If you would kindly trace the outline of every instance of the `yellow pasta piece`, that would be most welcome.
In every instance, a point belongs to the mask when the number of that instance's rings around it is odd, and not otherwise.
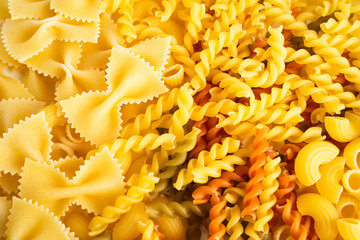
[[[73,233],[69,232],[69,230],[65,228],[64,224],[47,209],[31,201],[27,201],[26,199],[21,199],[14,197],[12,201],[12,206],[10,210],[10,215],[8,219],[6,234],[8,240],[27,239],[30,235],[32,239],[44,239],[65,240],[76,239]],[[19,229],[23,229],[20,232]]]
[[[14,99],[9,99],[0,101],[0,135],[7,132],[7,130],[13,127],[13,125],[19,123],[20,120],[25,120],[25,117],[28,117],[39,112],[44,105],[44,103],[39,101],[28,99],[20,99],[16,98]]]
[[[145,222],[147,218],[145,210],[145,204],[141,202],[132,206],[131,210],[121,217],[118,222],[114,225],[112,236],[114,240],[132,240],[136,238],[141,232],[138,227],[138,223],[141,222]]]
[[[105,143],[114,141],[120,133],[121,125],[121,114],[118,109],[120,105],[128,102],[137,103],[151,99],[167,91],[157,72],[143,60],[129,52],[128,50],[120,48],[113,48],[106,77],[108,81],[109,90],[102,92],[97,91],[82,94],[70,99],[61,101],[60,103],[66,116],[75,129],[86,139],[98,146]]]
[[[25,121],[21,121],[6,133],[3,138],[0,139],[0,169],[6,173],[9,172],[12,174],[19,174],[25,162],[25,158],[30,158],[34,161],[37,161],[45,163],[50,163],[50,155],[52,142],[51,141],[52,136],[45,120],[45,114],[41,112],[36,115],[34,115],[30,118],[26,118]]]
[[[309,215],[314,219],[315,223],[315,230],[320,239],[326,239],[331,240],[336,238],[338,231],[336,224],[338,219],[338,214],[333,204],[323,196],[313,193],[307,193],[298,197],[297,201],[297,205],[299,212],[303,215]]]
[[[359,238],[360,234],[360,220],[358,219],[350,218],[346,218],[344,219],[340,219],[337,221],[337,225],[340,235],[344,238],[342,239],[351,240],[355,240]]]
[[[53,10],[57,13],[59,13],[62,15],[71,19],[75,19],[78,21],[93,21],[97,22],[99,21],[100,9],[101,0],[80,0],[76,1],[66,0],[51,0],[50,7]]]
[[[319,169],[320,165],[325,164],[329,162],[336,157],[339,153],[339,149],[334,145],[328,142],[322,141],[319,141],[310,143],[300,150],[295,161],[295,173],[298,180],[305,186],[309,186],[315,183],[320,179],[321,175]]]
[[[157,218],[153,221],[160,226],[159,227],[160,232],[165,234],[167,238],[167,239],[182,240],[186,240],[186,229],[181,220],[178,215],[177,216],[173,218],[166,215],[163,215],[159,218]]]
[[[360,138],[356,138],[358,139],[355,139],[348,144],[346,146],[344,150],[344,154],[343,154],[346,160],[346,164],[349,168],[354,169],[359,169],[360,167],[360,157],[359,153],[360,149]]]
[[[348,193],[343,193],[343,194],[340,198],[337,204],[336,203],[336,208],[338,212],[340,218],[358,218],[358,216],[360,209],[360,201],[359,201]]]
[[[360,128],[358,127],[360,124],[360,117],[357,115],[353,113],[347,111],[345,114],[345,117],[325,117],[325,127],[330,136],[334,139],[339,142],[349,142],[360,136]]]
[[[105,206],[114,204],[116,198],[124,193],[124,185],[122,173],[119,166],[107,147],[85,162],[76,173],[76,176],[69,180],[63,173],[61,173],[58,169],[27,159],[24,168],[20,182],[20,196],[24,198],[30,198],[47,207],[57,215],[63,215],[68,206],[72,203],[76,203],[87,209],[91,212],[98,214],[102,211]],[[49,182],[47,179],[53,179]]]
[[[321,166],[320,167],[320,171],[321,177],[316,183],[317,190],[319,191],[320,195],[324,196],[326,198],[334,204],[336,204],[338,201],[343,190],[343,186],[339,184],[341,179],[342,179],[343,175],[345,162],[345,158],[341,157],[337,157],[330,162]]]
[[[348,170],[344,175],[342,180],[344,188],[351,194],[360,200],[360,170],[358,169],[354,169],[352,170]]]

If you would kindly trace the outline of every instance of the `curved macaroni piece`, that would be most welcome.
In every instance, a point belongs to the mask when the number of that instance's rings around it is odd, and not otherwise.
[[[163,215],[159,218],[154,219],[154,222],[159,226],[159,230],[165,235],[167,239],[182,240],[186,240],[186,232],[187,228],[185,224],[184,224],[179,216],[177,216],[173,218],[166,215]]]
[[[183,82],[184,78],[184,68],[183,66],[179,64],[176,64],[168,68],[163,71],[163,75],[162,79],[168,86],[175,87],[179,85]]]
[[[106,206],[103,211],[101,215],[93,217],[89,225],[89,229],[92,231],[88,234],[91,236],[95,236],[99,234],[105,230],[109,224],[114,222],[118,220],[121,214],[123,214],[129,211],[133,205],[133,204],[141,202],[146,194],[147,194],[154,190],[155,184],[160,180],[151,172],[143,174],[139,177],[138,182],[135,183],[130,187],[125,196],[119,196],[116,200],[114,206]]]
[[[337,225],[339,233],[344,239],[355,240],[357,239],[360,234],[360,220],[352,218],[346,218],[344,219],[340,219],[337,221]]]
[[[132,240],[136,238],[141,232],[138,226],[139,222],[146,222],[147,219],[145,211],[145,205],[142,201],[140,203],[133,205],[130,211],[124,214],[115,225],[113,229],[112,236],[113,239],[117,240],[121,239],[128,240]]]
[[[89,230],[88,227],[89,221],[90,223],[90,218],[85,214],[81,212],[73,211],[75,212],[69,212],[63,217],[63,221],[64,225],[70,229],[70,231],[74,233],[76,237],[81,238],[79,239],[89,240],[90,238],[88,234]]]
[[[321,178],[321,174],[319,170],[320,165],[328,163],[336,157],[339,153],[339,149],[334,145],[328,142],[322,141],[319,141],[310,143],[301,149],[296,158],[295,163],[295,173],[298,180],[305,186],[309,186],[317,182]]]
[[[351,169],[359,169],[360,167],[360,161],[359,157],[360,157],[359,153],[360,145],[360,138],[357,138],[347,144],[344,150],[343,157],[344,155],[346,165]]]
[[[269,227],[268,222],[273,218],[274,214],[272,208],[277,203],[277,199],[274,193],[278,190],[279,186],[277,179],[281,172],[279,165],[281,159],[279,157],[270,161],[264,166],[265,176],[262,182],[263,190],[260,194],[260,205],[256,211],[257,219],[258,219],[254,224],[254,230],[262,232],[266,234],[269,233]]]
[[[225,158],[229,153],[233,153],[238,150],[240,145],[240,141],[233,139],[229,137],[225,138],[222,144],[214,144],[211,148],[209,152],[205,150],[200,153],[197,159],[192,159],[188,161],[187,168],[181,169],[174,184],[174,187],[179,190],[184,186],[188,184],[193,181],[195,177],[193,174],[193,170],[199,168],[208,166],[212,163],[216,165],[220,161],[216,161],[216,160]],[[234,160],[240,163],[243,161],[239,158],[234,156],[227,159],[231,161],[227,165],[231,164]],[[204,171],[205,177],[208,176]],[[218,172],[216,170],[216,175]]]
[[[347,111],[345,114],[345,117],[325,117],[325,127],[330,136],[335,140],[339,142],[349,142],[360,136],[360,129],[359,131],[358,126],[360,123],[360,117],[353,113]]]
[[[358,169],[352,169],[354,170],[349,170],[343,175],[342,182],[344,187],[347,191],[358,199],[360,199],[360,187],[358,183],[359,183],[360,174],[360,170]]]
[[[336,208],[338,212],[339,216],[339,218],[358,218],[358,216],[360,209],[360,202],[355,198],[349,194],[342,194],[342,195],[336,205]]]
[[[146,214],[152,218],[156,218],[161,217],[162,213],[172,218],[176,217],[178,215],[177,214],[185,218],[189,218],[192,214],[194,214],[201,217],[204,216],[203,210],[190,201],[184,201],[180,203],[174,201],[166,203],[158,202],[154,202],[146,205]]]
[[[318,190],[320,194],[334,204],[336,204],[338,201],[343,190],[343,186],[340,183],[341,178],[342,180],[344,170],[345,160],[343,157],[337,157],[330,162],[322,166],[320,166],[320,171],[321,177],[316,183],[317,190]]]
[[[308,215],[314,218],[315,224],[315,228],[316,232],[321,239],[335,239],[338,233],[338,230],[336,225],[338,218],[338,214],[335,208],[331,202],[322,196],[317,194],[312,193],[308,193],[298,197],[297,201],[297,205],[299,212],[303,215]],[[316,201],[316,205],[312,204]]]

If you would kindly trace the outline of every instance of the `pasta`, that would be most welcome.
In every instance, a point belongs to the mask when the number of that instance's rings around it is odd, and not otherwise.
[[[186,0],[0,0],[0,239],[16,239],[173,240],[225,239],[288,240],[357,239],[359,234],[360,196],[358,153],[360,140],[360,5],[354,0],[214,0],[210,1]]]
[[[299,153],[296,159],[295,164],[295,171],[296,175],[300,182],[306,186],[311,185],[315,183],[320,179],[321,175],[319,171],[320,164],[325,164],[329,162],[338,155],[339,149],[334,145],[324,141],[320,142],[313,142],[305,146]]]
[[[315,221],[315,229],[320,238],[329,239],[335,239],[338,233],[336,224],[338,219],[338,214],[334,206],[325,198],[321,196],[316,194],[309,193],[302,195],[298,198],[297,205],[300,213],[304,215],[309,215],[313,217]],[[311,205],[314,200],[318,203],[316,206],[317,209],[314,211],[313,205]],[[311,209],[313,210],[309,210],[309,206]],[[328,228],[329,225],[332,228]]]

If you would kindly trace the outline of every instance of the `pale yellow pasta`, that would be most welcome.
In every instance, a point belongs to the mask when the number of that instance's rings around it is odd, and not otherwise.
[[[299,212],[303,215],[309,215],[314,219],[315,223],[315,230],[320,239],[326,239],[330,240],[335,239],[338,233],[336,223],[338,219],[338,214],[333,204],[328,200],[322,196],[314,193],[308,193],[298,197],[297,201],[297,205]]]
[[[345,219],[340,219],[337,221],[337,225],[339,233],[345,240],[356,240],[359,238],[360,234],[360,221],[359,219],[349,218],[343,218]]]
[[[356,138],[358,139],[355,139],[348,144],[346,146],[344,150],[344,154],[343,154],[346,160],[346,164],[349,168],[354,169],[359,169],[360,167],[360,157],[359,153],[360,149],[360,138]]]
[[[8,218],[7,229],[6,231],[7,239],[11,240],[20,239],[26,239],[30,236],[34,239],[39,238],[44,239],[65,240],[76,239],[73,233],[69,232],[69,230],[65,228],[64,224],[47,209],[37,204],[27,200],[14,197],[12,200],[12,206],[10,210],[10,215]],[[20,228],[23,231],[19,231]]]
[[[9,201],[5,198],[7,197],[0,197],[0,213],[1,211],[0,220],[0,236],[1,238],[6,237],[5,233],[6,229],[7,217],[9,214],[9,210],[11,206],[11,201]]]
[[[321,166],[320,165],[319,171],[320,170],[321,177],[316,183],[317,190],[319,191],[320,195],[324,196],[326,198],[334,204],[336,204],[338,201],[343,190],[343,186],[340,183],[341,178],[342,180],[343,175],[345,162],[345,158],[341,157],[337,157],[330,162]]]
[[[342,180],[344,188],[351,194],[360,200],[360,170],[358,169],[354,169],[352,170],[348,170],[344,175]]]
[[[321,174],[319,170],[320,165],[325,164],[329,162],[336,157],[339,153],[339,149],[334,145],[328,142],[322,141],[319,141],[310,143],[300,150],[295,161],[295,173],[298,180],[305,186],[309,186],[317,182],[321,178]]]
[[[334,139],[339,142],[349,142],[360,136],[360,127],[359,129],[360,121],[360,117],[357,115],[353,113],[347,111],[345,114],[345,117],[325,117],[325,127],[330,136]]]

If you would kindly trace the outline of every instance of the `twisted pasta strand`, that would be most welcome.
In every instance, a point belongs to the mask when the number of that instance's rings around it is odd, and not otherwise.
[[[247,215],[251,216],[254,221],[256,217],[256,211],[260,205],[260,202],[258,197],[261,193],[263,191],[262,182],[265,177],[264,167],[267,162],[267,151],[269,151],[270,147],[265,137],[268,131],[265,127],[261,129],[256,129],[256,133],[255,138],[253,142],[253,146],[254,152],[250,156],[250,162],[251,166],[249,170],[249,175],[250,179],[246,186],[246,190],[247,194],[245,196],[243,200],[243,204],[244,208],[242,211],[241,216],[243,217]]]
[[[114,206],[109,206],[105,207],[101,216],[96,216],[90,221],[89,227],[91,231],[89,234],[91,236],[95,236],[99,234],[105,230],[109,224],[114,222],[119,219],[120,215],[126,213],[131,209],[132,205],[141,202],[146,194],[150,193],[154,189],[155,185],[159,180],[152,172],[147,173],[144,171],[146,173],[142,173],[137,183],[129,188],[125,196],[119,196],[116,200]]]
[[[190,201],[184,201],[180,203],[174,201],[172,202],[165,203],[159,202],[155,202],[151,203],[146,206],[146,211],[148,215],[149,216],[153,218],[157,218],[164,214],[172,218],[177,216],[177,214],[185,218],[189,218],[192,214],[202,217],[204,216],[202,209]]]
[[[126,125],[121,131],[121,136],[124,138],[129,138],[133,135],[139,135],[141,130],[146,129],[150,127],[152,122],[160,118],[164,112],[171,110],[177,103],[177,100],[180,94],[180,88],[175,88],[170,91],[159,97],[156,103],[148,105],[146,109],[144,114],[140,114],[136,116],[134,120]]]
[[[228,153],[233,153],[239,149],[240,142],[229,137],[225,138],[222,144],[214,144],[209,152],[205,150],[200,153],[197,159],[192,159],[188,162],[188,166],[180,171],[174,184],[174,187],[179,190],[185,185],[189,183],[194,180],[193,170],[197,168],[206,167],[212,163],[218,165],[215,160],[225,158]],[[224,160],[225,166],[226,168],[230,165],[234,164],[234,162],[241,163],[242,161],[241,159],[235,156],[229,156],[227,160],[229,160],[227,164]],[[214,171],[216,171],[215,175],[218,174],[218,170],[222,171],[221,170],[224,165],[220,163],[220,166]],[[202,172],[206,175],[203,177],[206,177],[207,172]],[[214,173],[209,172],[213,175]]]
[[[274,194],[279,187],[279,183],[278,183],[277,179],[281,172],[279,165],[280,161],[280,158],[276,158],[276,159],[269,161],[264,167],[266,177],[263,179],[262,183],[263,187],[263,191],[260,195],[260,204],[261,204],[258,208],[256,212],[258,220],[254,224],[254,228],[256,231],[260,231],[267,234],[269,231],[269,226],[268,222],[273,218],[274,214],[271,208],[276,204],[277,200],[276,196]]]

